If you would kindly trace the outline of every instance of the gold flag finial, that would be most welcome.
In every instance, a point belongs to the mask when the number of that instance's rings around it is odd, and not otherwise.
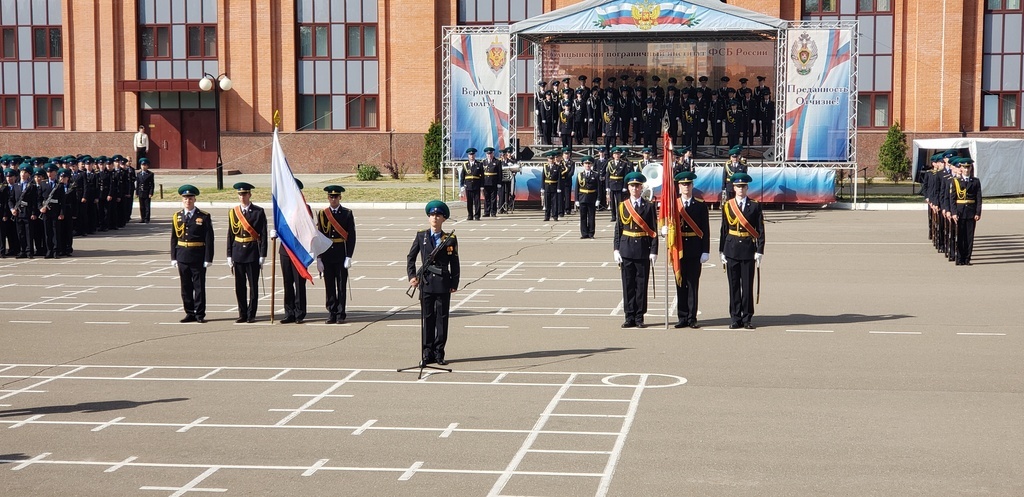
[[[280,126],[281,121],[280,112],[279,110],[275,110],[273,116],[273,123],[275,127],[275,128],[279,128]]]

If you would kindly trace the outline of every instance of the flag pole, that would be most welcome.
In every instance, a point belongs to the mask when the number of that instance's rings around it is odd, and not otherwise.
[[[272,267],[271,272],[270,319],[270,324],[274,324],[275,316],[275,306],[276,284],[276,270],[277,240],[272,238],[272,246],[271,263]]]
[[[662,185],[663,193],[670,183],[675,181],[671,175],[672,167],[672,140],[668,132],[669,126],[669,122],[666,117],[663,121],[663,164]],[[668,331],[669,325],[669,308],[670,304],[669,279],[669,274],[668,267],[673,264],[672,258],[673,256],[669,248],[668,239],[666,235],[665,263],[664,268],[665,294],[665,322],[664,329]],[[662,212],[668,212],[669,206],[661,205]],[[664,203],[665,196],[663,194],[662,198]],[[662,225],[668,226],[667,222]],[[670,201],[674,202],[676,200],[672,199]]]

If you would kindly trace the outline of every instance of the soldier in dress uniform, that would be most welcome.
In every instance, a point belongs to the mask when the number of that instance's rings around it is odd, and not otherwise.
[[[748,185],[753,179],[746,173],[735,173],[730,180],[736,196],[724,205],[720,234],[719,250],[722,263],[726,270],[729,284],[731,329],[745,328],[754,329],[751,319],[754,313],[754,302],[753,289],[755,269],[762,260],[765,243],[764,220],[760,204],[747,197]]]
[[[766,78],[763,76],[757,76],[758,84],[753,90],[755,98],[760,99],[764,93],[771,93],[769,87],[765,86],[764,82]]]
[[[575,111],[573,110],[571,101],[563,101],[561,105],[561,111],[558,117],[557,128],[560,139],[560,143],[563,149],[571,150],[573,138],[575,135],[574,127],[575,115]]]
[[[747,87],[747,93],[743,94],[740,101],[741,113],[743,117],[741,124],[742,141],[745,146],[752,146],[756,127],[756,123],[760,120],[759,110],[760,102],[753,99],[752,91]]]
[[[630,130],[634,119],[633,112],[639,113],[640,109],[634,109],[632,93],[628,86],[620,87],[620,94],[617,103],[617,109],[619,126],[617,135],[621,140],[623,145],[628,145],[630,136]]]
[[[961,171],[960,177],[953,179],[955,208],[953,218],[958,230],[956,240],[956,265],[972,265],[971,261],[976,225],[980,219],[982,210],[982,186],[980,180],[973,177],[973,159],[967,158],[961,158],[957,161]]]
[[[467,160],[463,165],[460,171],[460,187],[464,189],[468,214],[467,220],[480,220],[481,216],[481,202],[480,197],[484,168],[481,162],[474,157],[478,150],[471,147],[466,150]]]
[[[707,102],[707,119],[710,124],[712,132],[712,146],[716,147],[721,145],[721,141],[723,133],[723,122],[725,118],[726,108],[724,104],[724,100],[720,99],[717,92],[712,92]]]
[[[627,174],[633,171],[633,167],[631,163],[622,157],[623,153],[622,148],[616,147],[612,149],[612,160],[608,162],[606,169],[608,198],[608,205],[611,211],[611,221],[615,222],[617,218],[617,214],[619,205],[622,201],[627,189],[624,179]]]
[[[55,257],[73,256],[73,238],[75,219],[80,204],[76,187],[71,181],[72,171],[63,167],[58,173],[59,181],[58,187],[62,190],[61,194],[63,198],[61,205],[61,211],[57,218],[56,239],[57,247]]]
[[[662,114],[656,106],[656,100],[652,97],[646,98],[646,108],[642,111],[640,123],[643,136],[643,145],[654,150],[657,146],[657,139],[662,127]]]
[[[665,101],[665,114],[668,118],[669,123],[668,128],[669,137],[673,145],[679,143],[679,135],[684,112],[683,103],[679,97],[678,89],[673,86],[669,86],[667,90],[667,95]],[[682,127],[685,142],[686,130],[685,126]],[[674,77],[669,80],[674,82]]]
[[[739,102],[733,99],[729,103],[729,109],[725,112],[724,122],[727,135],[727,146],[731,148],[740,144],[740,133],[743,125],[744,117],[742,112],[739,108]]]
[[[485,158],[482,162],[483,170],[483,176],[482,180],[484,195],[483,217],[496,217],[498,209],[498,188],[501,182],[502,176],[502,162],[495,155],[495,150],[492,146],[484,148]]]
[[[701,131],[707,129],[706,118],[697,108],[698,101],[694,99],[687,100],[687,108],[683,113],[682,117],[683,129],[683,144],[692,150],[696,150],[698,144]]]
[[[580,87],[575,90],[575,97],[572,101],[573,121],[573,137],[576,145],[582,145],[584,136],[587,134],[586,121],[587,110],[586,87]]]
[[[123,197],[122,212],[120,219],[120,224],[122,228],[130,221],[132,213],[134,209],[134,199],[137,186],[137,174],[135,169],[130,163],[128,158],[121,157],[122,171],[122,193]]]
[[[94,234],[97,230],[99,222],[100,208],[100,179],[95,161],[92,157],[86,156],[82,158],[80,163],[85,170],[84,182],[85,184],[84,193],[82,201],[82,212],[79,219],[83,219],[82,226],[82,235]]]
[[[647,166],[656,165],[653,159],[652,154],[653,150],[649,147],[646,147],[641,150],[641,159],[637,163],[633,169],[639,172],[644,171]]]
[[[682,275],[681,284],[676,284],[678,322],[673,327],[678,328],[688,327],[698,328],[696,317],[698,309],[699,283],[703,263],[708,262],[710,250],[709,208],[700,200],[693,197],[693,183],[697,175],[690,171],[681,171],[673,177],[679,186],[680,196],[678,206],[679,217],[677,224],[682,240],[682,249],[680,265]]]
[[[500,184],[499,193],[500,202],[499,213],[507,213],[512,209],[515,194],[514,183],[516,174],[520,171],[516,157],[516,148],[512,145],[502,150],[502,155],[501,160],[502,166],[502,180]]]
[[[279,249],[284,290],[283,303],[285,314],[285,318],[280,321],[281,324],[302,324],[307,313],[306,283],[307,281],[295,266],[289,249],[282,243]],[[270,240],[276,240],[277,236],[276,230],[269,230]],[[304,188],[304,184],[296,177],[295,182],[300,191]],[[314,218],[311,209],[307,203],[305,207],[311,218]]]
[[[251,203],[251,193],[255,186],[245,182],[237,182],[232,187],[239,196],[239,204],[228,212],[229,224],[227,236],[227,246],[226,261],[234,276],[236,302],[239,316],[235,323],[254,323],[257,312],[259,277],[268,249],[267,217],[263,208]]]
[[[610,160],[607,152],[603,147],[598,150],[598,157],[594,160],[593,170],[597,173],[599,184],[598,189],[599,205],[598,210],[603,210],[607,209],[607,166]]]
[[[694,85],[695,78],[690,75],[683,77],[687,84],[681,91],[680,97],[686,100],[693,99],[697,99],[697,92],[698,88]]]
[[[553,150],[545,153],[547,163],[544,167],[542,174],[543,184],[544,221],[548,221],[553,217],[554,221],[557,221],[560,214],[560,198],[561,194],[560,183],[563,170],[563,166],[556,161],[557,151]]]
[[[694,172],[694,166],[692,149],[686,146],[684,146],[674,150],[673,177],[677,177],[679,173],[686,172]],[[690,183],[692,187],[692,179]]]
[[[448,325],[451,296],[459,287],[460,269],[458,242],[453,233],[445,233],[442,229],[443,222],[450,216],[448,206],[439,200],[435,200],[428,203],[425,209],[429,220],[429,229],[418,231],[407,257],[407,274],[410,285],[420,289],[422,364],[436,363],[442,365],[448,364],[445,358],[445,349],[448,336]],[[417,271],[417,258],[423,267],[421,271]],[[442,250],[434,250],[440,246]],[[421,278],[416,276],[421,273]]]
[[[766,88],[760,94],[762,99],[759,103],[759,127],[758,132],[761,137],[761,145],[771,145],[774,133],[774,125],[776,109],[775,102],[771,100],[771,92]]]
[[[572,213],[572,209],[573,205],[572,200],[573,176],[577,167],[571,157],[571,151],[567,149],[563,149],[560,161],[562,168],[559,185],[560,197],[559,199],[561,211],[561,215],[566,216]]]
[[[171,263],[179,272],[182,302],[186,315],[180,322],[185,323],[194,322],[205,323],[206,311],[206,295],[205,291],[206,269],[212,264],[214,256],[214,233],[210,214],[195,207],[195,198],[201,192],[194,186],[186,184],[179,187],[178,192],[182,199],[183,210],[174,213],[172,220],[172,233],[170,239],[170,251]]]
[[[317,258],[317,266],[325,281],[326,291],[326,307],[329,315],[326,324],[344,323],[347,318],[346,306],[348,277],[356,244],[356,227],[352,210],[341,206],[341,195],[345,190],[341,185],[330,185],[324,188],[328,196],[329,206],[318,213],[317,222],[318,230],[332,240],[332,245]]]
[[[33,167],[33,180],[35,184],[37,193],[37,204],[35,208],[37,215],[31,222],[32,226],[32,234],[33,252],[35,256],[45,256],[47,253],[47,245],[46,241],[47,235],[42,214],[39,210],[47,199],[46,195],[52,190],[46,180],[47,176],[44,167]],[[37,164],[43,164],[40,158],[36,158],[32,161]]]
[[[149,170],[150,161],[146,158],[139,159],[140,170],[137,175],[137,184],[136,191],[139,201],[140,219],[140,223],[149,223],[150,221],[152,196],[153,197],[155,190],[155,177],[153,172]]]
[[[726,76],[722,76],[720,80],[722,84],[718,90],[719,98],[727,101],[733,97],[730,96],[730,92],[734,93],[735,89],[731,88],[728,84],[730,82],[730,78]]]
[[[13,216],[8,207],[11,199],[14,193],[14,186],[17,182],[18,172],[14,168],[10,167],[13,161],[10,156],[5,156],[0,162],[0,166],[3,170],[4,179],[0,186],[0,222],[0,257],[15,256],[20,250],[18,244],[17,233]]]
[[[613,88],[607,95],[602,107],[601,121],[601,125],[604,138],[604,145],[603,149],[606,153],[610,151],[612,147],[616,146],[616,142],[620,127],[620,119],[618,113],[618,100],[615,96],[615,92]]]
[[[18,241],[18,249],[17,258],[33,258],[35,254],[32,247],[33,239],[32,228],[38,214],[38,189],[32,179],[29,163],[23,163],[19,169],[21,181],[13,185],[12,193],[8,201],[7,207],[15,224]]]
[[[660,116],[664,114],[665,108],[666,89],[660,86],[661,78],[657,75],[651,76],[651,81],[655,84],[648,88],[648,97],[654,99],[655,104],[655,108],[658,112],[660,121]]]
[[[596,230],[595,218],[598,201],[600,193],[598,173],[593,170],[594,160],[592,156],[584,156],[583,161],[583,170],[578,174],[576,182],[576,204],[580,214],[580,225],[581,239],[593,238]]]
[[[946,173],[943,177],[942,191],[940,195],[940,202],[942,206],[946,227],[945,232],[946,237],[944,243],[945,247],[944,254],[950,262],[955,262],[956,258],[956,244],[957,226],[953,219],[956,207],[954,199],[954,189],[953,180],[960,174],[959,170],[958,155],[956,150],[948,150],[944,156],[944,160],[946,163]]]
[[[599,144],[599,139],[602,129],[602,117],[603,103],[599,91],[591,91],[585,102],[585,106],[583,114],[585,132],[590,144],[595,145]],[[597,82],[601,78],[595,78]]]
[[[740,157],[742,150],[742,146],[735,146],[729,150],[730,158],[723,166],[723,195],[721,201],[723,203],[735,196],[735,190],[731,182],[733,176],[737,173],[748,173],[748,167],[745,158]]]
[[[644,317],[647,310],[647,286],[649,282],[650,268],[656,263],[658,248],[657,234],[654,230],[657,222],[656,208],[653,203],[643,199],[641,195],[646,178],[642,173],[634,171],[628,174],[625,179],[630,194],[629,198],[620,203],[617,208],[613,244],[613,258],[620,266],[620,273],[623,289],[623,307],[625,318],[621,328],[645,328]]]
[[[737,90],[737,95],[740,99],[744,99],[748,94],[753,94],[753,90],[747,86],[749,79],[745,77],[738,79],[741,86]]]
[[[47,163],[46,168],[46,178],[40,182],[39,207],[42,231],[43,245],[45,252],[45,258],[50,259],[58,257],[58,220],[63,214],[63,205],[65,201],[65,188],[60,188],[58,176],[59,168],[55,163]]]
[[[542,94],[537,101],[537,115],[541,138],[544,145],[551,145],[555,125],[553,117],[557,110],[557,104],[554,100],[554,93],[550,90],[538,92]],[[539,83],[543,89],[544,82]]]

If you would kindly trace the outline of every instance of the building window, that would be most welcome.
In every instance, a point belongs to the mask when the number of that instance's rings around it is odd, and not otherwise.
[[[347,129],[353,129],[374,130],[378,128],[377,103],[377,97],[373,96],[358,96],[347,100]]]
[[[141,54],[142,58],[151,59],[170,58],[171,54],[170,49],[171,44],[170,39],[170,26],[159,26],[152,25],[142,27],[140,32]]]
[[[803,0],[803,10],[804,14],[821,14],[836,13],[838,0]]]
[[[1020,123],[1018,118],[1020,107],[1020,94],[1016,92],[1012,93],[998,93],[984,92],[982,96],[982,128],[1008,128],[1017,129]]]
[[[986,0],[986,11],[1021,11],[1021,0]]]
[[[330,95],[299,95],[299,130],[328,130],[332,129],[332,107],[331,103],[332,99]]]
[[[536,127],[535,101],[535,94],[525,94],[521,93],[517,95],[516,103],[517,107],[516,111],[517,121],[516,125],[518,129],[523,129],[530,130]]]
[[[17,59],[18,55],[17,44],[17,38],[16,29],[12,27],[5,27],[0,34],[0,43],[2,43],[2,50],[0,50],[0,59]]]
[[[64,129],[63,106],[63,96],[35,96],[35,128],[40,129]]]
[[[187,58],[193,59],[197,58],[202,59],[217,59],[217,31],[215,25],[191,25],[186,27],[187,35]]]
[[[858,0],[858,13],[889,12],[891,9],[890,0]]]
[[[17,97],[3,96],[0,99],[0,128],[19,128],[18,115]]]
[[[887,93],[867,93],[861,92],[858,96],[858,107],[857,124],[858,128],[888,128],[890,124],[889,120],[890,110],[890,95]]]
[[[351,24],[346,27],[347,39],[347,58],[373,58],[377,57],[377,48],[376,25],[353,25]]]
[[[330,58],[330,30],[328,25],[301,25],[299,28],[299,56],[303,58]]]
[[[36,60],[59,60],[62,56],[62,42],[61,27],[56,27],[49,26],[45,27],[33,27],[33,58]]]

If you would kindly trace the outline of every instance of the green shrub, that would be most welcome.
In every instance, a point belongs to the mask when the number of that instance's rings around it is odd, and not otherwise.
[[[380,170],[376,166],[368,164],[357,164],[356,179],[359,181],[373,181],[378,179],[382,176]]]
[[[441,123],[435,120],[431,124],[425,136],[425,140],[423,152],[423,170],[428,179],[435,179],[439,177],[440,166],[442,158],[442,132]]]
[[[905,134],[902,130],[897,120],[889,129],[879,153],[879,171],[890,181],[894,183],[909,177],[910,173],[910,160],[907,153],[908,147]]]

